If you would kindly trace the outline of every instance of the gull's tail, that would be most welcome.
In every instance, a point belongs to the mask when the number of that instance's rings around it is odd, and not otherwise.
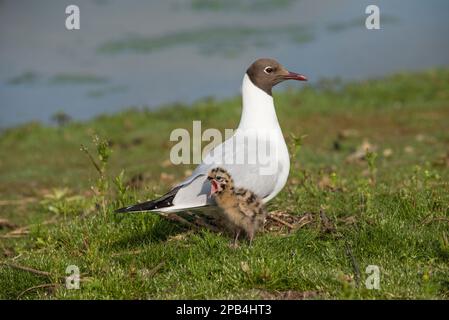
[[[166,209],[173,206],[173,200],[177,193],[180,188],[180,185],[159,198],[149,201],[125,207],[115,210],[116,213],[126,213],[130,212],[149,211],[154,210],[156,211],[160,209],[166,208]]]

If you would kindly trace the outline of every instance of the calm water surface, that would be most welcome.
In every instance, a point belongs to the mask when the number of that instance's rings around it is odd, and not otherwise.
[[[204,97],[226,97],[238,94],[244,71],[256,57],[276,57],[289,69],[306,74],[313,82],[323,77],[339,77],[347,80],[381,76],[402,70],[418,70],[431,67],[449,65],[449,0],[389,0],[379,1],[347,0],[317,0],[207,1],[203,0],[167,1],[72,0],[68,1],[52,0],[27,1],[19,0],[0,0],[0,127],[7,127],[33,120],[48,122],[56,112],[63,111],[75,119],[87,119],[102,113],[112,113],[131,106],[155,108],[173,102],[189,103]],[[365,9],[368,4],[377,4],[381,10],[381,31],[369,31],[364,26]],[[76,3],[81,9],[81,30],[68,32],[65,27],[65,6]]]

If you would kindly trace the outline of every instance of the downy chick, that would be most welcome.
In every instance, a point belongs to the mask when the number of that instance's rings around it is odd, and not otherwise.
[[[249,190],[242,188],[235,188],[232,176],[224,169],[219,167],[211,170],[208,175],[208,179],[211,184],[211,195],[215,200],[218,206],[221,208],[227,224],[234,233],[235,237],[233,246],[237,245],[238,237],[243,230],[248,237],[251,244],[255,234],[264,223],[267,213],[260,198],[256,194]]]

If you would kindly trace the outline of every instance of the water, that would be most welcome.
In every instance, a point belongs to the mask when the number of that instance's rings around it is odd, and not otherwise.
[[[36,1],[0,0],[0,127],[7,127],[33,120],[49,122],[54,113],[61,111],[78,120],[87,119],[102,113],[112,113],[131,106],[155,108],[173,102],[190,103],[198,99],[211,96],[221,98],[238,94],[243,74],[249,64],[258,57],[275,57],[291,70],[305,74],[314,82],[323,77],[338,77],[349,80],[383,76],[394,72],[449,65],[449,0],[391,0],[377,1],[347,0],[306,0],[218,1],[193,0],[177,1],[121,1],[117,0],[75,1],[42,0]],[[381,30],[371,32],[364,27],[365,9],[368,4],[377,4],[381,10]],[[77,31],[65,30],[65,6],[77,3],[81,12],[81,29]]]

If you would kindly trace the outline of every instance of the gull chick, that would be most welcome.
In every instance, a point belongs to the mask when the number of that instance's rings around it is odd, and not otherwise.
[[[251,244],[255,234],[264,223],[267,214],[261,199],[253,192],[247,189],[235,187],[234,182],[230,174],[224,168],[218,167],[210,171],[207,178],[211,184],[211,194],[218,206],[221,209],[227,224],[235,235],[234,246],[236,246],[241,231],[244,231],[248,237]]]

